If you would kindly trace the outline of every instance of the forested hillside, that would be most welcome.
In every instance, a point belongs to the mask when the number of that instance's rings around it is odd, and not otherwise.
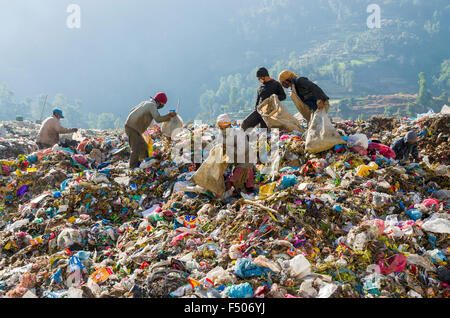
[[[256,69],[261,66],[266,66],[275,79],[280,71],[287,68],[318,83],[332,99],[355,98],[372,94],[383,95],[402,93],[416,94],[419,89],[418,76],[422,71],[427,79],[428,87],[433,95],[440,96],[450,91],[450,59],[448,45],[450,38],[450,5],[445,1],[428,1],[412,0],[380,2],[382,23],[381,28],[369,29],[365,21],[370,14],[365,11],[370,1],[354,1],[317,1],[309,3],[300,1],[265,2],[264,6],[243,11],[239,30],[255,47],[259,47],[258,53],[250,52],[260,64],[254,64],[244,72],[238,72],[222,77],[216,87],[204,91],[200,98],[201,113],[198,117],[205,120],[212,119],[221,112],[240,112],[239,117],[254,107],[258,83],[255,76]],[[261,56],[267,52],[272,52],[270,58]],[[417,107],[412,110],[421,111],[423,107]],[[344,113],[342,117],[348,117],[349,113]]]

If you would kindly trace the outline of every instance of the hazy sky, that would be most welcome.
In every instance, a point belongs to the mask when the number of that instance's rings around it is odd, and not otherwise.
[[[260,66],[271,67],[278,60],[287,60],[292,52],[300,56],[319,44],[331,40],[345,42],[348,30],[366,31],[366,7],[370,0],[351,1],[351,7],[346,8],[336,0],[173,0],[0,0],[0,82],[6,82],[16,94],[18,102],[27,96],[34,97],[40,94],[49,94],[50,101],[58,92],[64,94],[71,101],[81,98],[84,112],[110,112],[125,118],[133,106],[159,91],[167,92],[169,100],[167,110],[175,107],[181,98],[181,114],[185,120],[193,119],[198,112],[200,95],[207,87],[217,91],[220,77],[237,73],[246,74]],[[71,3],[81,7],[81,29],[69,29],[66,22],[70,14],[66,10]],[[388,4],[396,1],[381,0],[383,19],[393,19],[402,14],[403,10],[387,10]],[[432,17],[434,8],[430,7],[431,13],[413,8],[405,14],[408,22],[416,14]],[[443,7],[444,0],[434,0]]]
[[[110,111],[126,115],[131,107],[158,91],[165,91],[169,97],[169,105],[176,105],[178,98],[182,99],[182,108],[196,108],[199,98],[190,94],[193,84],[197,87],[218,78],[217,70],[226,60],[229,65],[232,58],[244,54],[230,45],[234,40],[229,18],[242,1],[180,0],[69,0],[0,0],[0,82],[7,82],[19,98],[46,93],[51,97],[57,93],[62,93],[72,100],[79,97],[83,102],[83,108],[100,112]],[[81,29],[69,29],[65,23],[69,15],[66,11],[71,2],[81,6]],[[208,47],[208,43],[219,39],[223,44],[220,49]]]

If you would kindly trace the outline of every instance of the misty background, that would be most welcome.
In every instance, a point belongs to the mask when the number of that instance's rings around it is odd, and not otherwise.
[[[257,67],[266,66],[274,79],[282,69],[288,68],[318,83],[331,98],[339,102],[332,115],[350,118],[356,108],[364,116],[363,104],[357,101],[366,95],[409,94],[428,93],[428,99],[415,100],[400,109],[398,114],[415,113],[447,103],[450,86],[450,4],[445,0],[385,0],[381,1],[349,0],[230,0],[226,1],[206,0],[94,0],[0,0],[0,120],[13,120],[19,115],[29,120],[40,119],[45,94],[48,98],[44,118],[50,114],[52,108],[61,108],[65,113],[64,125],[85,128],[120,128],[133,107],[161,90],[168,95],[168,103],[161,113],[166,113],[181,101],[180,113],[185,121],[194,119],[211,120],[224,111],[232,113],[234,117],[243,119],[254,106],[258,84],[255,75]],[[370,3],[377,3],[381,9],[382,25],[381,29],[369,29],[366,22],[370,14],[366,10]],[[81,28],[69,29],[66,24],[68,16],[67,7],[73,3],[81,6]]]

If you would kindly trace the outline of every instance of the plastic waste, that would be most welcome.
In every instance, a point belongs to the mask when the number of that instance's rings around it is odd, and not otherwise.
[[[274,191],[276,184],[274,181],[273,183],[271,183],[261,186],[259,190],[259,196],[260,198],[264,198],[264,197],[272,195],[274,192]]]
[[[422,218],[422,212],[417,209],[408,209],[406,213],[412,220],[416,221]]]
[[[447,261],[447,257],[438,249],[435,249],[431,251],[427,251],[427,253],[431,259],[431,261],[435,264],[440,264]]]
[[[311,280],[305,280],[300,286],[299,292],[305,297],[310,298],[314,298],[316,297],[318,293],[316,289],[313,286],[313,281]]]
[[[309,274],[311,270],[311,265],[307,259],[306,260],[305,256],[300,254],[300,255],[295,256],[294,258],[289,261],[290,271],[293,276],[297,278],[301,278]]]
[[[436,272],[437,272],[439,280],[447,284],[450,284],[450,271],[449,269],[442,266],[438,268]]]
[[[210,279],[216,285],[226,285],[232,283],[234,280],[233,276],[230,273],[219,266],[216,267],[207,273],[206,278]]]
[[[401,255],[396,255],[386,260],[380,260],[378,263],[380,270],[381,273],[387,275],[396,272],[396,273],[401,272],[403,271],[405,267],[407,262],[407,258],[404,255],[400,254]]]
[[[367,276],[362,279],[363,283],[363,289],[370,294],[381,295],[379,290],[383,276],[382,275],[377,273],[373,273],[373,274]]]
[[[282,184],[281,188],[284,189],[286,189],[290,187],[295,186],[298,182],[297,177],[294,175],[284,175],[282,179]]]
[[[370,174],[370,170],[374,170],[378,169],[378,165],[374,162],[372,162],[368,165],[361,165],[357,168],[356,173],[357,176],[363,176],[368,177]]]
[[[328,298],[332,296],[338,288],[339,287],[335,284],[329,283],[325,283],[320,286],[319,294],[318,292],[317,298]]]
[[[153,140],[152,140],[150,132],[147,131],[142,134],[142,135],[144,139],[147,144],[147,149],[148,157],[152,157],[153,153]],[[140,167],[144,169],[149,168],[146,166],[144,167]]]
[[[364,149],[367,149],[369,144],[369,141],[366,135],[364,134],[353,134],[355,135],[348,136],[347,145],[350,148],[356,147],[360,147]]]
[[[251,259],[247,258],[240,258],[242,259],[238,259],[235,265],[235,273],[238,277],[243,278],[248,278],[256,276],[263,276],[271,270],[265,267],[260,267],[254,263]]]
[[[276,273],[280,272],[281,270],[280,265],[268,259],[263,255],[260,255],[254,259],[253,262],[258,266],[267,268]]]
[[[430,262],[431,261],[427,258],[420,256],[416,254],[408,254],[407,259],[407,264],[418,265],[424,268],[428,271],[435,272],[436,270],[436,268],[434,264]]]
[[[422,225],[422,229],[429,232],[436,233],[441,233],[450,234],[450,220],[446,218],[443,218],[438,217],[434,218],[431,218],[427,220],[426,219]]]
[[[253,289],[251,285],[247,282],[242,284],[230,286],[226,288],[224,292],[228,297],[233,298],[251,298],[253,295]]]

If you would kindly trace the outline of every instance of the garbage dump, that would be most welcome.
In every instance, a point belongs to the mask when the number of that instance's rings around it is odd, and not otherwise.
[[[189,160],[174,162],[170,151],[178,142],[195,143],[196,132],[205,131],[200,141],[203,147],[213,138],[203,127],[187,126],[178,138],[167,139],[156,125],[146,133],[152,140],[151,156],[136,169],[128,169],[129,148],[123,131],[81,131],[67,138],[69,142],[39,151],[34,143],[36,126],[4,123],[5,131],[0,140],[0,298],[184,298],[445,298],[450,296],[449,238],[450,232],[450,201],[449,156],[450,115],[432,114],[418,120],[374,117],[370,120],[333,123],[343,140],[342,144],[333,143],[328,150],[313,154],[305,151],[307,131],[280,131],[277,171],[264,174],[261,162],[254,166],[254,190],[237,192],[231,188],[221,197],[190,180],[200,166]],[[418,132],[421,162],[400,165],[392,154],[391,144],[411,129]],[[228,179],[231,168],[227,166],[223,175]]]

